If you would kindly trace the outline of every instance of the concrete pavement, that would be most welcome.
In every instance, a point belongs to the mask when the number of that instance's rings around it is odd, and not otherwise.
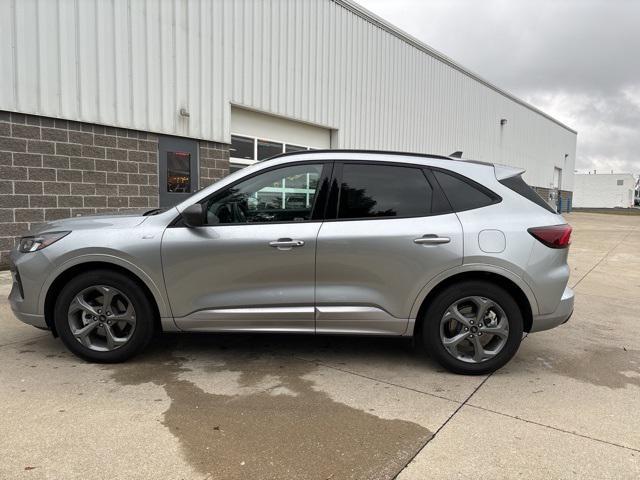
[[[413,351],[409,342],[386,339],[235,335],[166,335],[144,354],[128,364],[107,366],[87,364],[68,354],[59,340],[18,322],[7,307],[8,275],[0,272],[0,476],[6,478],[159,478],[182,479],[244,478],[313,479],[373,478],[421,479],[426,478],[640,478],[640,347],[640,217],[580,213],[565,216],[576,229],[570,255],[573,285],[577,293],[575,314],[566,326],[526,337],[516,358],[499,372],[482,378],[451,375]]]

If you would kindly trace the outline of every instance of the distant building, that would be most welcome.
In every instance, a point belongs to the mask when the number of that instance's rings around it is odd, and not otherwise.
[[[634,192],[636,184],[636,180],[632,174],[628,173],[620,173],[616,174],[575,174],[574,180],[573,207],[580,208],[631,208],[634,204]]]

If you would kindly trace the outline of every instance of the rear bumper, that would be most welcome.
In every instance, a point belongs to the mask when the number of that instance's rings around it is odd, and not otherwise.
[[[530,332],[532,333],[551,329],[567,322],[573,313],[574,305],[574,293],[572,289],[566,286],[559,304],[554,313],[542,315],[537,315],[533,317],[532,326]]]

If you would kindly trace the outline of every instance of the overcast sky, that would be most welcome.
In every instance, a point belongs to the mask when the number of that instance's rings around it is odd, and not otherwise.
[[[577,171],[584,172],[590,170],[640,173],[640,0],[356,0],[363,6],[498,86],[525,100],[578,131]]]

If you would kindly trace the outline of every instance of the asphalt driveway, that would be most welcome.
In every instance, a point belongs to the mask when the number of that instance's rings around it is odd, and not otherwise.
[[[579,213],[566,216],[575,229],[570,256],[572,286],[576,289],[576,310],[570,322],[560,328],[526,337],[516,358],[498,373],[480,378],[448,374],[431,361],[414,352],[409,342],[390,339],[243,335],[166,335],[144,354],[127,364],[107,366],[87,364],[68,354],[59,340],[16,321],[8,307],[9,275],[0,274],[0,478],[211,479],[215,478],[308,479],[379,478],[419,479],[426,478],[640,478],[640,217]]]

